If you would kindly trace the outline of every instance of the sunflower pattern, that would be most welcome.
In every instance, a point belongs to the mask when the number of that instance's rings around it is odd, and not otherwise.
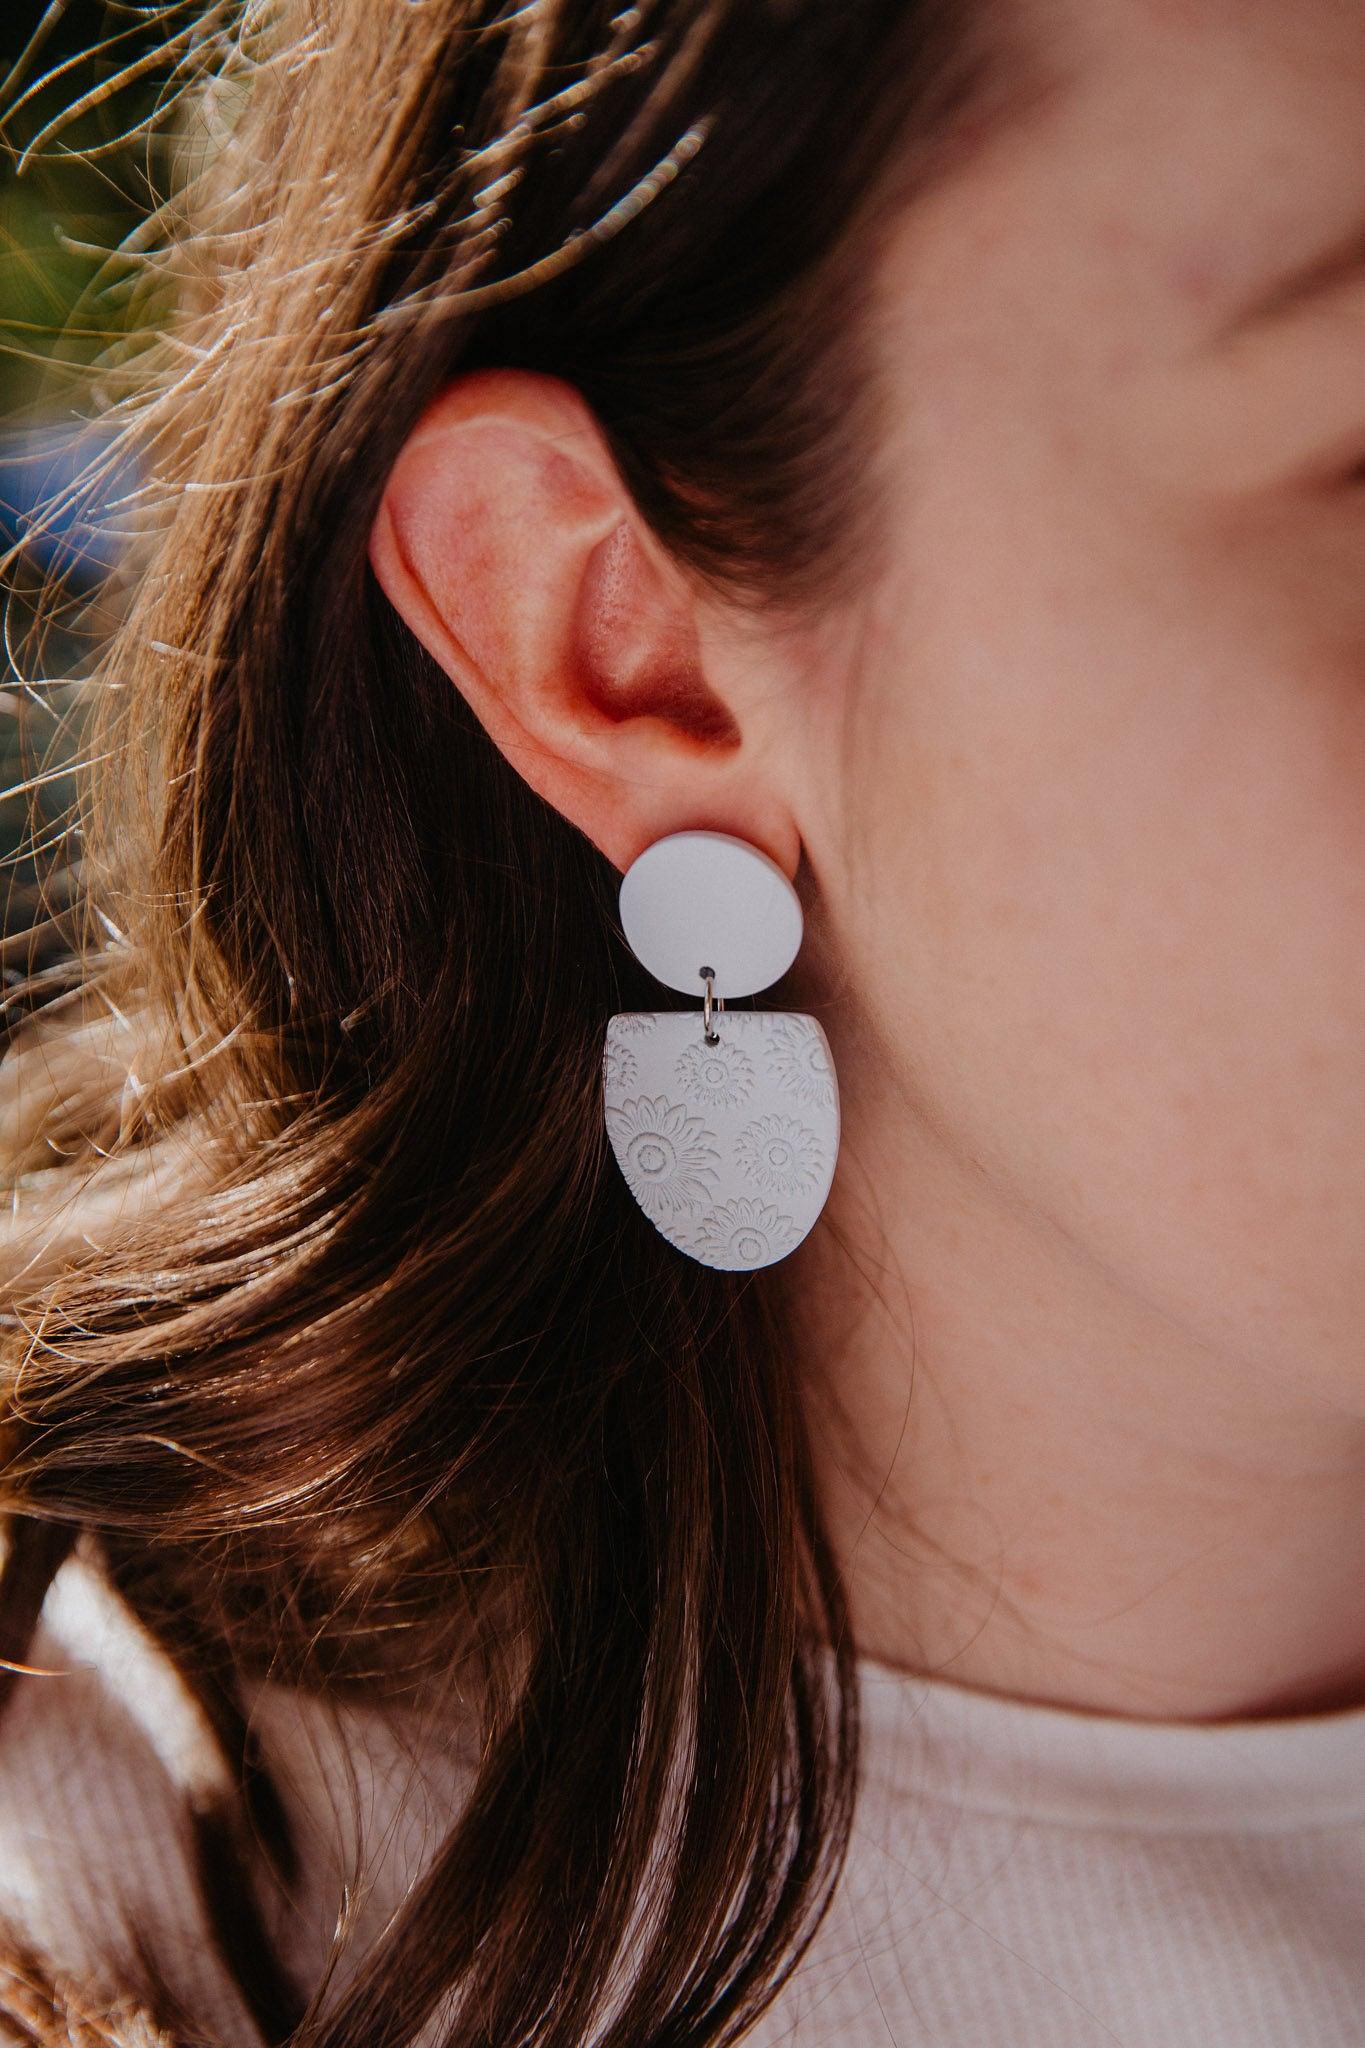
[[[777,1113],[757,1119],[745,1126],[735,1143],[735,1157],[742,1171],[754,1183],[770,1195],[791,1196],[818,1184],[825,1161],[818,1135],[795,1119]]]
[[[613,1036],[608,1038],[604,1059],[604,1073],[608,1093],[618,1094],[635,1085],[638,1079],[638,1059],[631,1047],[620,1038]]]
[[[665,1096],[644,1097],[607,1110],[608,1130],[629,1186],[646,1212],[655,1221],[708,1204],[714,1197],[720,1158],[712,1136],[700,1118],[689,1115],[686,1105],[670,1103]]]
[[[739,1106],[751,1096],[755,1081],[753,1062],[731,1035],[718,1035],[720,1042],[712,1047],[700,1035],[685,1046],[676,1063],[675,1073],[678,1084],[688,1099],[715,1108]]]
[[[720,1270],[749,1271],[771,1263],[795,1249],[817,1220],[831,1184],[840,1139],[837,1087],[820,1025],[805,1015],[736,1010],[716,1015],[716,1045],[707,1045],[700,1008],[611,1018],[602,1055],[605,1123],[613,1152],[634,1198],[662,1235],[686,1254]]]
[[[797,1103],[807,1107],[828,1108],[834,1105],[834,1077],[823,1035],[810,1019],[793,1015],[776,1018],[763,1047],[769,1070],[780,1085]]]
[[[727,1270],[761,1267],[773,1262],[793,1246],[798,1238],[793,1220],[773,1205],[747,1198],[738,1198],[708,1211],[690,1247],[708,1262]]]

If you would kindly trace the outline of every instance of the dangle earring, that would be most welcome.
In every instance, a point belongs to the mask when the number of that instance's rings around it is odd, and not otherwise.
[[[803,919],[799,896],[776,863],[746,840],[698,829],[669,835],[645,849],[620,884],[620,913],[626,939],[643,966],[666,986],[702,998],[697,1010],[616,1014],[608,1022],[603,1064],[605,1121],[614,1155],[639,1206],[670,1244],[704,1265],[729,1272],[761,1268],[785,1258],[805,1238],[821,1212],[832,1181],[840,1138],[838,1090],[829,1045],[818,1020],[804,1013],[728,1010],[725,1002],[765,990],[789,970],[802,942]]]

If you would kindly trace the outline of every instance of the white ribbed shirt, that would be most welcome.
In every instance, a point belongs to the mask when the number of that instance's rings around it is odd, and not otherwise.
[[[853,1847],[829,1918],[777,2004],[747,2037],[755,2048],[1280,2048],[1360,2048],[1365,2041],[1365,1710],[1215,1725],[1146,1722],[1025,1704],[863,1661],[864,1756]],[[32,1660],[53,1673],[21,1680],[0,1734],[0,1915],[77,1976],[115,1972],[136,1928],[150,1937],[178,1992],[230,2048],[255,2048],[255,2036],[197,1916],[180,1780],[196,1768],[155,1665],[81,1565],[70,1564],[51,1595]],[[415,1722],[263,1686],[253,1716],[304,1850],[298,1897],[272,1907],[272,1925],[303,1985],[320,1969],[345,1882],[361,1846],[373,1883],[356,1908],[356,1937],[370,1939],[403,1896],[457,1811],[470,1759],[414,1743]]]

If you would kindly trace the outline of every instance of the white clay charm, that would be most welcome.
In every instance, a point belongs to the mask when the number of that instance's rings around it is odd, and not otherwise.
[[[781,977],[796,956],[803,935],[800,902],[783,872],[757,848],[722,833],[685,832],[654,843],[627,872],[621,890],[622,929],[641,963],[663,983],[705,998],[696,1010],[620,1013],[608,1023],[603,1065],[605,1121],[614,1154],[636,1201],[662,1235],[689,1257],[720,1270],[760,1269],[785,1257],[809,1234],[829,1193],[839,1149],[840,1125],[837,1082],[827,1039],[816,1018],[800,1012],[726,1011],[723,998],[754,993]]]

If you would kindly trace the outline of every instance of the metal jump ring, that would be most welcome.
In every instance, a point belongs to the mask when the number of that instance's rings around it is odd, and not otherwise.
[[[706,1043],[713,1045],[720,1043],[719,1036],[713,1029],[713,1013],[724,1011],[724,1000],[714,996],[714,970],[702,967],[701,972],[706,978],[706,989],[704,1001],[704,1034]]]

